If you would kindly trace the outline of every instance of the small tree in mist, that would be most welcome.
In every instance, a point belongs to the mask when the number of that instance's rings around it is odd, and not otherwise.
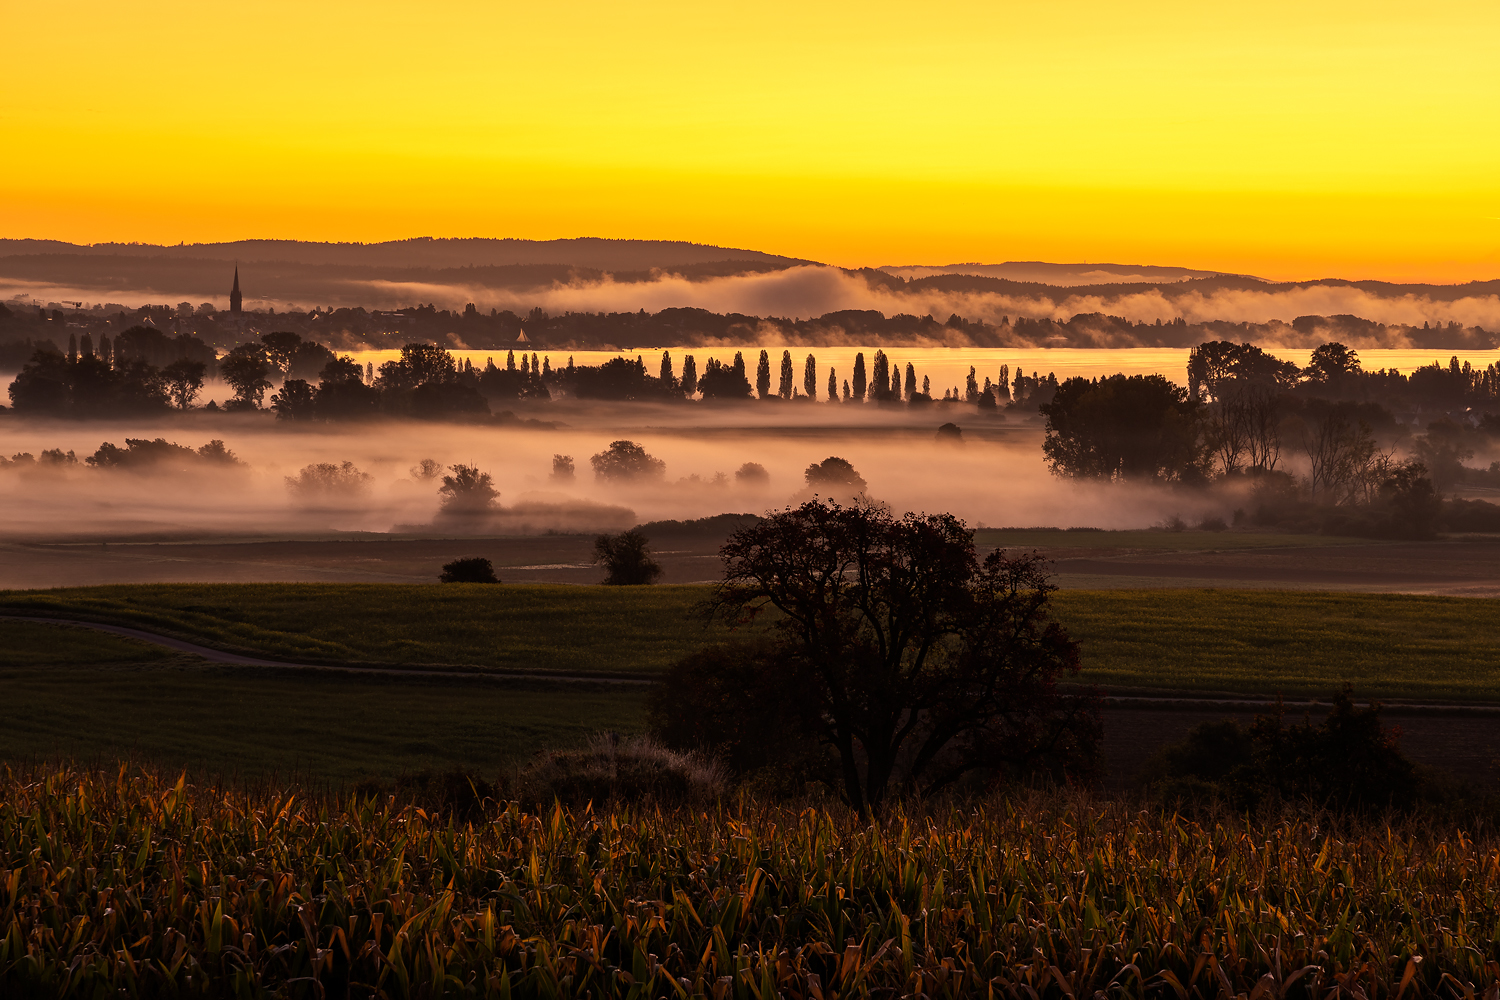
[[[425,458],[409,469],[409,474],[415,482],[429,482],[437,479],[442,472],[442,464],[431,458]]]
[[[554,454],[552,465],[551,479],[554,483],[563,484],[572,484],[575,480],[575,469],[573,457],[569,455],[559,454]]]
[[[501,582],[495,573],[491,560],[480,557],[472,557],[455,560],[444,565],[439,580],[445,583],[466,583],[497,584]]]
[[[442,476],[442,484],[437,491],[442,498],[441,503],[443,513],[465,515],[482,513],[491,510],[500,493],[494,488],[491,475],[473,466],[457,464],[449,467],[451,474]]]
[[[305,502],[322,503],[355,501],[367,495],[374,478],[356,467],[349,460],[340,464],[320,463],[307,465],[295,476],[284,477],[286,487],[292,495]]]
[[[836,456],[832,456],[819,463],[815,463],[808,466],[804,474],[807,487],[814,492],[843,494],[851,492],[862,493],[867,490],[867,483],[847,460]]]
[[[162,374],[168,393],[177,409],[184,410],[189,408],[202,390],[206,373],[206,366],[205,362],[180,359],[162,368]]]
[[[817,374],[817,364],[814,356],[809,353],[804,364],[803,389],[804,393],[809,400],[816,400],[818,387]]]
[[[770,396],[771,375],[768,351],[762,349],[759,356],[756,373],[756,390],[758,398],[765,399]]]
[[[735,472],[735,479],[739,485],[757,489],[762,489],[769,486],[770,478],[768,471],[760,463],[746,462]]]
[[[785,350],[781,361],[778,394],[782,399],[791,399],[794,389],[794,367],[792,358],[789,350]]]
[[[662,573],[662,568],[651,558],[648,538],[637,529],[615,534],[604,534],[597,536],[595,543],[595,563],[605,568],[606,576],[603,582],[607,585],[647,585],[655,583]]]
[[[665,461],[650,456],[642,446],[632,441],[623,439],[612,442],[606,450],[591,457],[590,461],[597,481],[628,481],[645,478],[661,478],[665,473]]]

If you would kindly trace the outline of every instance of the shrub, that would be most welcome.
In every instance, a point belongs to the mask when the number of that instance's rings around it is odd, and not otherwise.
[[[451,475],[444,475],[438,492],[442,498],[442,512],[450,514],[477,514],[490,510],[500,493],[494,489],[491,474],[479,471],[477,467],[459,464],[450,467]]]
[[[491,560],[480,557],[473,557],[459,559],[444,565],[439,580],[445,583],[476,583],[493,584],[501,582],[495,574]]]
[[[769,486],[770,479],[769,474],[762,464],[751,462],[746,462],[734,473],[738,485],[760,489]]]
[[[295,496],[306,501],[321,502],[356,499],[367,493],[374,478],[356,468],[352,462],[346,461],[338,465],[331,463],[317,463],[306,466],[294,477],[284,477],[287,489]]]
[[[1275,713],[1259,716],[1248,728],[1231,721],[1206,723],[1195,728],[1184,741],[1161,750],[1152,765],[1158,779],[1158,791],[1170,797],[1185,789],[1210,791],[1241,808],[1252,808],[1267,800],[1308,800],[1328,808],[1356,811],[1410,806],[1420,788],[1415,768],[1397,746],[1398,731],[1387,730],[1380,723],[1378,702],[1364,709],[1356,708],[1348,685],[1334,697],[1331,711],[1323,722],[1287,726],[1284,706],[1278,704]]]
[[[645,737],[620,738],[616,733],[603,733],[592,738],[584,749],[545,752],[518,776],[516,790],[522,802],[548,804],[555,800],[573,808],[592,803],[596,808],[608,803],[651,801],[664,805],[712,802],[725,788],[720,766],[698,755],[671,750]]]
[[[607,585],[647,585],[655,583],[662,573],[662,568],[650,557],[648,537],[636,528],[619,534],[600,534],[595,541],[595,564],[605,566],[607,576],[603,582]]]
[[[1197,529],[1202,531],[1217,532],[1222,532],[1228,530],[1229,526],[1227,522],[1222,517],[1216,516],[1205,516],[1197,524]]]

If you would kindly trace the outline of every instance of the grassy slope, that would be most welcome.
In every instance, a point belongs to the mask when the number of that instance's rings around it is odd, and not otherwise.
[[[676,657],[724,633],[705,629],[694,613],[708,591],[701,587],[624,588],[541,586],[250,585],[108,587],[0,594],[0,606],[130,623],[279,656],[408,663],[455,663],[572,673],[653,673]],[[1347,679],[1370,696],[1500,701],[1500,601],[1403,595],[1184,590],[1058,592],[1057,615],[1083,645],[1087,679],[1110,686],[1237,691],[1248,693],[1325,694]]]
[[[491,681],[255,670],[204,665],[202,661],[128,639],[54,626],[0,621],[0,761],[62,756],[105,763],[125,756],[218,773],[295,776],[334,781],[428,769],[492,773],[545,747],[573,743],[600,729],[632,730],[641,724],[644,694],[639,686],[528,686]]]

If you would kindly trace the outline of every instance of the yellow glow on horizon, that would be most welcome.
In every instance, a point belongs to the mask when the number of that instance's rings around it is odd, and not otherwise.
[[[160,2],[125,5],[81,1],[13,6],[0,107],[8,140],[0,176],[0,236],[167,242],[269,237],[370,241],[419,235],[551,238],[582,235],[674,239],[747,247],[850,266],[1019,259],[1181,264],[1285,277],[1345,276],[1452,281],[1500,276],[1500,11],[1495,3],[1265,3],[1237,6],[1179,2],[755,4],[248,3],[229,7]]]

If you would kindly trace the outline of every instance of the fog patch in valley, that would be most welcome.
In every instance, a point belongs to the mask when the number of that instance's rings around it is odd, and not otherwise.
[[[1052,477],[1041,460],[1041,427],[1015,419],[965,417],[963,445],[938,446],[935,429],[948,418],[940,406],[913,420],[907,412],[815,404],[683,409],[637,405],[550,407],[543,414],[568,426],[540,427],[384,422],[363,426],[293,428],[256,417],[197,415],[184,420],[88,422],[6,420],[0,427],[0,454],[73,451],[77,464],[12,466],[0,470],[0,500],[8,511],[3,534],[9,542],[309,538],[360,532],[435,537],[619,530],[631,523],[777,509],[800,498],[806,467],[834,455],[847,459],[867,482],[869,495],[899,511],[951,511],[975,526],[1145,527],[1184,507],[1168,490],[1146,486],[1073,483]],[[157,438],[195,448],[220,439],[244,465],[228,466],[177,462],[144,471],[92,468],[83,461],[107,441],[123,448],[126,440]],[[439,479],[420,476],[423,458],[444,468],[468,464],[492,475],[501,514],[475,518],[440,516]],[[617,439],[632,439],[665,464],[663,476],[623,482],[597,481],[589,459]],[[307,466],[345,464],[370,478],[357,489],[313,496],[287,487]],[[576,472],[571,482],[553,478],[554,455],[572,455]],[[734,475],[746,462],[762,465],[769,477],[764,483]]]

